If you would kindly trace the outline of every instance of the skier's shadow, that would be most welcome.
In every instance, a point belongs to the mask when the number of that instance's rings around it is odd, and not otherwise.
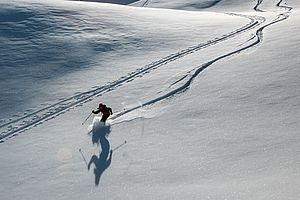
[[[106,137],[108,136],[111,131],[111,126],[100,122],[98,121],[94,121],[92,131],[90,132],[92,135],[92,140],[93,144],[96,144],[101,146],[101,151],[99,152],[99,156],[95,155],[92,156],[88,164],[88,171],[93,163],[95,166],[94,170],[95,180],[95,185],[99,185],[102,173],[110,166],[112,158],[112,150],[110,150],[110,144]]]

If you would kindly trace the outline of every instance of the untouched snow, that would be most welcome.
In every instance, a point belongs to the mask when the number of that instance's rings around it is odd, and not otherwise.
[[[286,199],[297,200],[300,196],[300,162],[299,151],[300,103],[299,60],[300,3],[296,1],[277,1],[265,0],[254,10],[257,1],[228,0],[220,1],[181,1],[152,0],[135,2],[134,6],[147,6],[160,8],[144,8],[97,3],[53,1],[35,4],[31,1],[8,1],[2,4],[0,14],[7,16],[0,22],[2,44],[6,51],[0,50],[1,56],[8,59],[1,61],[1,105],[2,113],[0,153],[1,199],[63,199],[272,199]],[[6,13],[7,8],[24,13],[31,11],[37,13],[25,20],[26,24],[51,21],[51,28],[45,29],[35,25],[38,37],[32,32],[27,38],[25,29],[21,38],[4,35],[24,26],[24,20]],[[113,108],[114,113],[106,126],[97,123],[98,118],[91,118],[82,126],[82,122],[100,101]],[[57,47],[49,51],[62,57],[55,60],[39,57],[46,52],[33,49],[31,44],[38,41],[37,48],[48,49],[46,42]],[[99,47],[104,42],[117,46],[106,51],[91,48],[96,40]],[[30,69],[46,73],[37,78],[35,72],[29,72]],[[21,106],[16,98],[16,94],[24,98]],[[191,4],[196,11],[180,11],[175,9],[190,9]],[[19,48],[31,50],[23,56]],[[75,62],[69,69],[64,63]],[[41,69],[41,61],[45,62],[47,67]],[[53,43],[52,37],[58,39],[59,43]],[[229,11],[240,15],[223,14]],[[33,109],[26,114],[25,109]],[[17,56],[24,61],[19,63]],[[34,58],[27,59],[28,54]]]

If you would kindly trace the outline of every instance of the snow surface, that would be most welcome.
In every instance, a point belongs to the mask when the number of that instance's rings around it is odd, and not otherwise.
[[[87,2],[59,1],[12,1],[0,2],[0,66],[1,124],[0,163],[1,199],[54,199],[267,199],[300,199],[300,137],[299,133],[300,123],[300,70],[299,45],[300,4],[297,0],[283,1],[253,1],[231,0],[216,1],[202,0],[177,1],[155,0],[143,0],[128,6]],[[113,108],[114,114],[105,126],[98,124],[99,117],[90,118],[82,125],[85,119],[100,101]]]

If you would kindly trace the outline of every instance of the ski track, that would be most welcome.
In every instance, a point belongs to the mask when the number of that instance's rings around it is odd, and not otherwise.
[[[263,12],[263,11],[258,8],[261,4],[263,1],[264,0],[257,0],[257,3],[253,9],[256,11]]]
[[[231,56],[236,55],[244,51],[254,47],[261,43],[263,39],[263,30],[268,27],[276,23],[286,20],[289,16],[289,14],[293,7],[283,6],[281,4],[283,0],[280,0],[276,5],[281,8],[283,8],[287,10],[286,12],[279,14],[278,14],[277,18],[265,25],[256,30],[255,36],[248,41],[250,41],[254,39],[257,39],[255,41],[248,45],[239,49],[233,51],[229,53],[222,55],[199,66],[191,70],[184,76],[170,85],[170,87],[188,78],[186,82],[180,86],[173,90],[165,94],[140,105],[120,112],[110,118],[113,120],[118,118],[128,113],[141,108],[158,102],[164,100],[174,97],[179,94],[184,92],[188,90],[194,79],[202,72],[207,68],[218,61]],[[114,123],[117,124],[122,123],[122,121],[120,122]]]
[[[150,0],[141,0],[137,2],[141,3],[140,4],[140,7],[144,7],[148,6],[148,5],[150,2]],[[130,5],[135,5],[135,3],[134,3]]]
[[[98,97],[138,78],[156,69],[176,60],[193,53],[234,37],[238,35],[254,28],[265,22],[265,18],[261,16],[255,16],[230,13],[226,13],[234,16],[247,18],[251,21],[243,26],[233,31],[214,39],[182,50],[176,53],[171,54],[157,61],[155,61],[126,75],[112,82],[108,82],[107,84],[85,92],[79,93],[75,95],[57,102],[57,103],[50,105],[29,114],[24,113],[23,115],[15,119],[9,119],[10,121],[0,125],[0,143],[25,131],[41,124],[47,121],[55,118],[59,115],[84,104],[92,100],[96,97]],[[174,91],[143,104],[142,105],[117,114],[113,119],[118,117],[131,111],[143,106],[149,105],[174,95],[188,88],[187,83]],[[222,56],[222,58],[218,58],[215,62],[227,56]],[[212,64],[212,63],[205,67],[205,68]]]
[[[146,7],[150,2],[150,0],[146,0],[142,3],[141,7]]]

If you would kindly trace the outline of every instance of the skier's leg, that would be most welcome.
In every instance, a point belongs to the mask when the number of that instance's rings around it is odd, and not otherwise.
[[[105,124],[105,122],[109,116],[110,115],[102,115],[101,122],[104,122]]]

